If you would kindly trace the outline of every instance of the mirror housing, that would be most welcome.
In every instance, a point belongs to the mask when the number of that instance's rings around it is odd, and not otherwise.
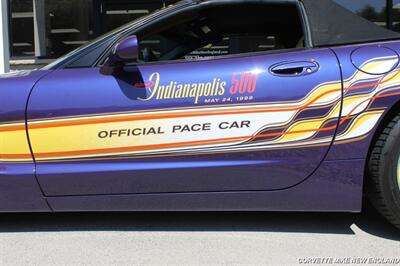
[[[139,57],[139,47],[138,40],[137,36],[133,35],[123,40],[115,46],[112,55],[118,59],[116,60],[118,60],[124,63],[129,63],[137,61]]]
[[[133,63],[137,61],[139,57],[139,47],[138,40],[137,36],[133,35],[123,40],[114,47],[109,56],[107,60],[101,69],[101,73],[106,75],[110,75],[114,73],[117,69],[121,69],[125,64],[129,63]]]

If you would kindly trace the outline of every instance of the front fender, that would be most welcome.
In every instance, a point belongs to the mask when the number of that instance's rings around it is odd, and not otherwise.
[[[26,107],[30,92],[38,80],[45,75],[49,71],[24,71],[5,75],[0,75],[0,212],[41,212],[50,211],[42,192],[35,177],[35,166],[31,154],[25,126],[26,116]]]

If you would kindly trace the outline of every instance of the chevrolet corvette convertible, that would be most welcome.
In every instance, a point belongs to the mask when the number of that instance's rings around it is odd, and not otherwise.
[[[0,212],[145,211],[284,211],[361,212],[363,199],[368,198],[381,213],[396,226],[400,226],[400,35],[361,18],[329,0],[186,0],[165,8],[104,35],[39,70],[18,72],[0,76]]]

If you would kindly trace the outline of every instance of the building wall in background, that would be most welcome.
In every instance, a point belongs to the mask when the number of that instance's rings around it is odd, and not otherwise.
[[[49,59],[54,59],[72,50],[106,32],[138,18],[166,5],[176,2],[176,0],[165,1],[159,0],[10,0],[10,51],[13,59],[30,59],[34,58]],[[400,0],[333,0],[338,3],[383,27],[391,28],[400,31]]]
[[[30,58],[34,57],[45,58],[56,58],[80,46],[106,32],[138,18],[175,1],[171,1],[149,0],[145,1],[125,0],[10,0],[11,18],[10,28],[11,36],[11,54],[14,59],[19,58]],[[41,53],[35,52],[35,42],[34,27],[38,13],[41,13],[38,24],[44,29],[44,34],[40,43],[44,46]],[[40,6],[43,10],[35,10],[35,3]]]
[[[7,16],[8,10],[7,1],[3,0],[0,0],[0,75],[9,71],[9,53],[8,44],[9,40],[8,39],[9,35],[8,30],[8,25]]]

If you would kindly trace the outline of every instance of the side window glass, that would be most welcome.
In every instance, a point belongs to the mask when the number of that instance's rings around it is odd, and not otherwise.
[[[274,36],[260,35],[245,35],[227,36],[223,37],[222,41],[214,43],[211,43],[192,52],[184,56],[184,59],[188,60],[205,59],[212,58],[217,56],[232,55],[244,53],[260,52],[265,51],[278,50],[287,48]],[[299,39],[299,43],[296,44],[296,48],[300,48],[304,47],[303,39]]]
[[[167,53],[173,49],[178,45],[178,43],[159,34],[155,34],[145,39],[140,41],[139,47],[140,49],[140,53],[139,57],[142,61],[147,62],[159,61],[162,55],[163,55]]]
[[[304,39],[302,23],[297,8],[293,3],[276,5],[261,3],[256,5],[236,4],[228,4],[203,10],[198,17],[186,20],[177,24],[178,19],[163,23],[161,27],[155,27],[154,33],[146,31],[145,37],[138,32],[140,51],[140,59],[144,62],[153,62],[175,60],[193,60],[208,59],[217,57],[265,51],[300,48],[304,48]],[[160,32],[156,32],[158,28],[162,28]],[[226,18],[222,21],[221,17]]]

